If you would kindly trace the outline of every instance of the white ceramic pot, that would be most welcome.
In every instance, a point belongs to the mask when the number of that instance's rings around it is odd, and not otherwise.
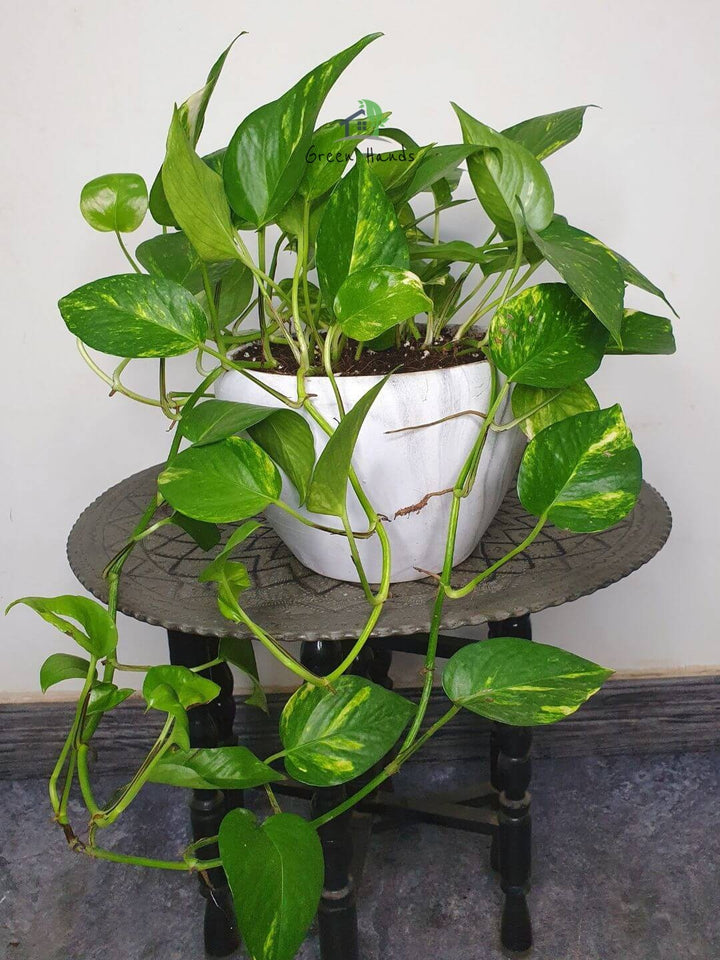
[[[424,429],[391,434],[387,431],[433,421],[464,410],[488,410],[491,372],[485,361],[444,369],[392,374],[368,413],[356,446],[352,464],[375,511],[389,519],[385,525],[391,545],[393,583],[423,578],[418,569],[438,571],[442,568],[451,494],[433,495],[452,487],[477,434],[479,419],[471,413]],[[458,564],[473,551],[498,510],[518,465],[524,442],[519,430],[488,433],[474,488],[462,502],[454,560]],[[322,575],[351,582],[359,582],[345,538],[307,527],[274,506],[265,511],[269,523],[301,563]],[[215,392],[219,399],[271,405],[275,402],[268,393],[238,372],[228,371],[217,381]],[[326,377],[307,378],[307,393],[315,395],[314,403],[328,422],[337,423],[337,409],[331,386]],[[347,410],[382,377],[376,376],[348,376],[335,378]],[[381,551],[377,537],[357,541],[362,561],[370,582],[380,581]],[[295,376],[253,371],[253,375],[286,396],[297,397]],[[284,476],[282,499],[317,522],[338,528],[338,519],[308,513],[299,506],[297,493]],[[367,519],[352,490],[348,486],[348,513],[353,530],[367,530]],[[317,456],[327,442],[327,435],[304,413],[313,431]],[[509,409],[499,411],[498,420],[510,419]]]

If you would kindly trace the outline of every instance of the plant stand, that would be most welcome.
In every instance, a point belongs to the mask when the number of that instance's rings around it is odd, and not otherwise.
[[[490,783],[420,799],[399,798],[382,790],[319,830],[325,856],[325,888],[318,912],[322,960],[358,960],[355,888],[371,827],[387,828],[399,815],[491,836],[491,864],[499,873],[504,902],[500,933],[504,948],[524,952],[533,942],[526,898],[530,875],[530,819],[531,729],[495,723],[491,735]],[[587,595],[630,574],[658,552],[669,535],[671,520],[667,505],[653,488],[645,483],[635,510],[621,524],[600,534],[572,534],[547,525],[529,549],[509,562],[471,596],[445,603],[444,630],[489,622],[490,635],[530,637],[530,613]],[[361,587],[321,577],[299,564],[269,527],[263,526],[237,549],[248,568],[253,586],[243,594],[243,608],[278,640],[302,642],[301,660],[318,674],[328,674],[339,661],[344,646],[355,637],[367,614]],[[168,629],[171,662],[191,667],[214,659],[219,637],[243,634],[241,627],[224,620],[217,608],[212,584],[200,584],[196,577],[209,558],[181,529],[167,525],[139,543],[123,569],[119,607],[122,613]],[[100,571],[124,543],[154,492],[158,467],[148,468],[110,489],[85,510],[69,535],[68,555],[72,569],[87,589],[105,601],[107,590]],[[424,654],[434,584],[428,580],[394,585],[377,630],[352,669],[388,686],[392,651]],[[225,663],[204,673],[222,687],[217,700],[189,711],[191,744],[204,747],[236,744],[232,673]],[[511,492],[475,553],[455,570],[461,583],[522,541],[534,524]],[[205,901],[205,946],[211,956],[227,956],[239,946],[231,899],[222,868],[209,871],[210,886],[200,883]],[[243,805],[242,791],[193,791],[190,807],[194,839],[216,834],[226,810]],[[315,815],[335,807],[345,796],[345,787],[312,790],[290,782],[278,785],[278,792],[310,797]],[[470,640],[443,634],[437,653],[446,659]],[[202,851],[207,858],[217,857],[217,850],[209,846]]]

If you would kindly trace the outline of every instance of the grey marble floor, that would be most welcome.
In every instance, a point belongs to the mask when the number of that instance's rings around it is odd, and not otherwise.
[[[720,753],[536,761],[533,786],[534,840],[533,886],[530,901],[536,931],[532,960],[717,960],[720,956]],[[48,816],[44,783],[32,780],[0,783],[0,955],[19,960],[186,960],[203,957],[201,907],[193,877],[90,861],[68,852]],[[359,921],[363,960],[494,960],[503,956],[498,944],[499,890],[488,865],[487,838],[434,826],[409,824],[374,837],[359,895]],[[141,795],[112,836],[116,846],[171,857],[187,840],[185,793],[153,785]],[[403,775],[402,790],[444,788],[487,774],[466,764],[460,770],[421,763]],[[318,959],[317,939],[312,933],[299,954],[300,960]]]

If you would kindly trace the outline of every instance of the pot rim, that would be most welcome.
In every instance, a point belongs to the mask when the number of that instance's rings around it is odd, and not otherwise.
[[[424,370],[404,371],[394,371],[389,374],[370,374],[360,375],[336,373],[334,375],[336,380],[365,382],[375,384],[387,376],[390,380],[401,377],[410,377],[429,376],[447,374],[463,368],[476,368],[488,363],[487,357],[483,359],[444,367]],[[253,376],[264,376],[280,378],[297,382],[297,373],[289,373],[277,372],[271,369],[257,368],[247,371]],[[305,376],[305,381],[309,383],[316,382],[330,382],[326,374]],[[242,372],[238,370],[226,370],[222,376],[232,373],[242,376]]]

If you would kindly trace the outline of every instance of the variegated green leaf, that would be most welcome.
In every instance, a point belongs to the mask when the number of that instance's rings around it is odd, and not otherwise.
[[[218,790],[247,789],[283,779],[282,775],[261,761],[244,746],[227,746],[214,748],[198,748],[189,750],[175,749],[163,755],[158,763],[154,765],[148,779],[153,782],[192,789]]]
[[[549,178],[541,163],[522,145],[496,131],[472,117],[455,104],[451,104],[459,118],[465,143],[484,148],[468,156],[468,172],[479,199],[491,219],[499,228],[512,234],[520,231],[524,221],[537,230],[542,230],[549,224],[553,214],[554,198]]]
[[[278,408],[254,404],[215,399],[209,399],[194,406],[181,417],[179,428],[183,436],[197,446],[216,442],[240,433],[248,428],[273,414]]]
[[[608,335],[604,327],[565,284],[549,283],[527,288],[496,311],[490,326],[488,343],[485,350],[489,357],[511,381],[531,386],[555,388],[568,386],[594,373],[601,363]]]
[[[149,239],[138,245],[135,252],[138,262],[152,275],[176,282],[194,294],[198,294],[203,290],[202,261],[188,239],[182,231],[172,231]],[[246,270],[245,266],[234,259],[221,262],[209,264],[207,268],[210,281],[213,286],[220,282],[233,268]]]
[[[521,429],[529,439],[549,425],[577,413],[598,409],[598,401],[590,387],[583,380],[564,388],[553,389],[516,384],[512,392],[512,407],[515,418],[523,418],[519,425]]]
[[[117,628],[106,607],[93,599],[87,597],[68,595],[53,597],[35,597],[31,596],[18,599],[9,604],[5,612],[20,604],[27,606],[62,633],[70,637],[84,649],[97,658],[101,658],[113,652],[117,645],[118,637]]]
[[[360,677],[344,674],[335,683],[333,692],[315,685],[305,684],[293,695],[284,708],[280,722],[280,734],[285,753],[285,767],[290,776],[301,782],[317,786],[330,786],[344,783],[359,776],[384,757],[396,741],[415,710],[414,705],[401,696]]]
[[[343,71],[362,50],[381,34],[370,34],[312,70],[280,98],[257,109],[243,120],[230,141],[224,163],[225,188],[232,207],[238,215],[254,226],[260,227],[274,220],[294,194],[306,171],[306,152],[312,140],[314,127],[321,107],[329,91]]]
[[[558,648],[515,637],[498,637],[465,646],[448,661],[443,673],[443,686],[447,695],[454,703],[486,718],[511,725],[532,726],[556,722],[573,713],[602,686],[613,671]]]
[[[606,350],[607,354],[635,355],[640,354],[668,355],[675,353],[676,346],[671,323],[669,319],[635,310],[627,309],[624,313],[621,331],[622,346],[618,346],[615,342],[609,340]]]
[[[347,165],[352,159],[354,148],[353,143],[341,142],[344,135],[344,126],[340,119],[325,124],[314,131],[305,158],[306,168],[298,188],[298,193],[309,200],[315,200],[330,191],[341,178]]]
[[[364,268],[380,264],[404,268],[409,265],[407,242],[396,217],[394,209],[380,183],[366,163],[358,159],[350,172],[336,187],[329,199],[318,231],[316,257],[320,288],[325,302],[332,308],[335,297],[347,277]]]
[[[374,265],[355,272],[346,279],[338,291],[333,304],[333,310],[338,324],[348,337],[363,342],[377,338],[387,330],[419,313],[428,312],[432,307],[432,300],[425,294],[422,282],[417,275],[410,271],[383,265]]]
[[[221,177],[209,167],[196,153],[176,110],[173,115],[167,140],[166,154],[162,170],[163,185],[168,202],[177,222],[202,260],[210,262],[218,262],[240,258],[238,243]]]
[[[663,291],[645,276],[631,263],[624,257],[615,251],[608,249],[610,253],[618,262],[625,283],[634,286],[662,299],[677,318],[677,312],[665,295]]]
[[[275,464],[259,446],[250,440],[234,436],[205,446],[191,447],[180,452],[158,477],[158,488],[170,505],[187,516],[213,523],[231,522],[253,516],[279,497],[281,489],[281,479]]]
[[[616,258],[599,240],[587,233],[569,225],[564,218],[555,216],[547,228],[537,233],[529,223],[528,231],[535,245],[548,262],[554,267],[574,292],[588,306],[619,343],[623,312],[624,286],[622,273]]]
[[[178,109],[178,114],[186,134],[192,146],[196,146],[203,128],[207,108],[229,52],[238,38],[246,33],[242,31],[223,52],[210,69],[204,86],[185,100]],[[150,192],[150,212],[157,223],[167,226],[178,226],[177,222],[169,205],[164,191],[161,168],[157,175]]]
[[[550,425],[536,434],[527,447],[519,471],[517,485],[520,501],[527,511],[538,517],[545,517],[559,528],[579,532],[595,532],[609,528],[624,518],[635,505],[642,482],[641,459],[619,405],[610,408],[580,413]]]
[[[256,960],[293,960],[316,913],[322,892],[324,873],[323,851],[316,830],[305,820],[295,814],[283,813],[274,815],[260,824],[253,813],[244,809],[235,809],[227,813],[220,826],[218,842],[223,865],[233,897],[238,926],[249,955]]]
[[[254,442],[264,450],[285,474],[297,492],[301,504],[306,499],[315,462],[315,451],[313,434],[306,420],[296,410],[282,409],[276,411],[270,416],[259,421],[248,428],[248,433]]]
[[[582,130],[584,115],[590,104],[564,110],[531,118],[502,130],[503,135],[521,144],[539,160],[543,160],[575,139]]]
[[[113,356],[139,358],[178,356],[204,344],[207,334],[207,320],[203,310],[187,289],[171,281],[143,274],[127,274],[98,279],[76,289],[61,299],[58,306],[68,329],[90,347]]]
[[[142,177],[136,174],[109,174],[94,179],[84,186],[81,193],[80,208],[84,219],[97,231],[116,231],[120,233],[127,233],[136,230],[143,222],[148,206],[148,197],[146,184]]]

